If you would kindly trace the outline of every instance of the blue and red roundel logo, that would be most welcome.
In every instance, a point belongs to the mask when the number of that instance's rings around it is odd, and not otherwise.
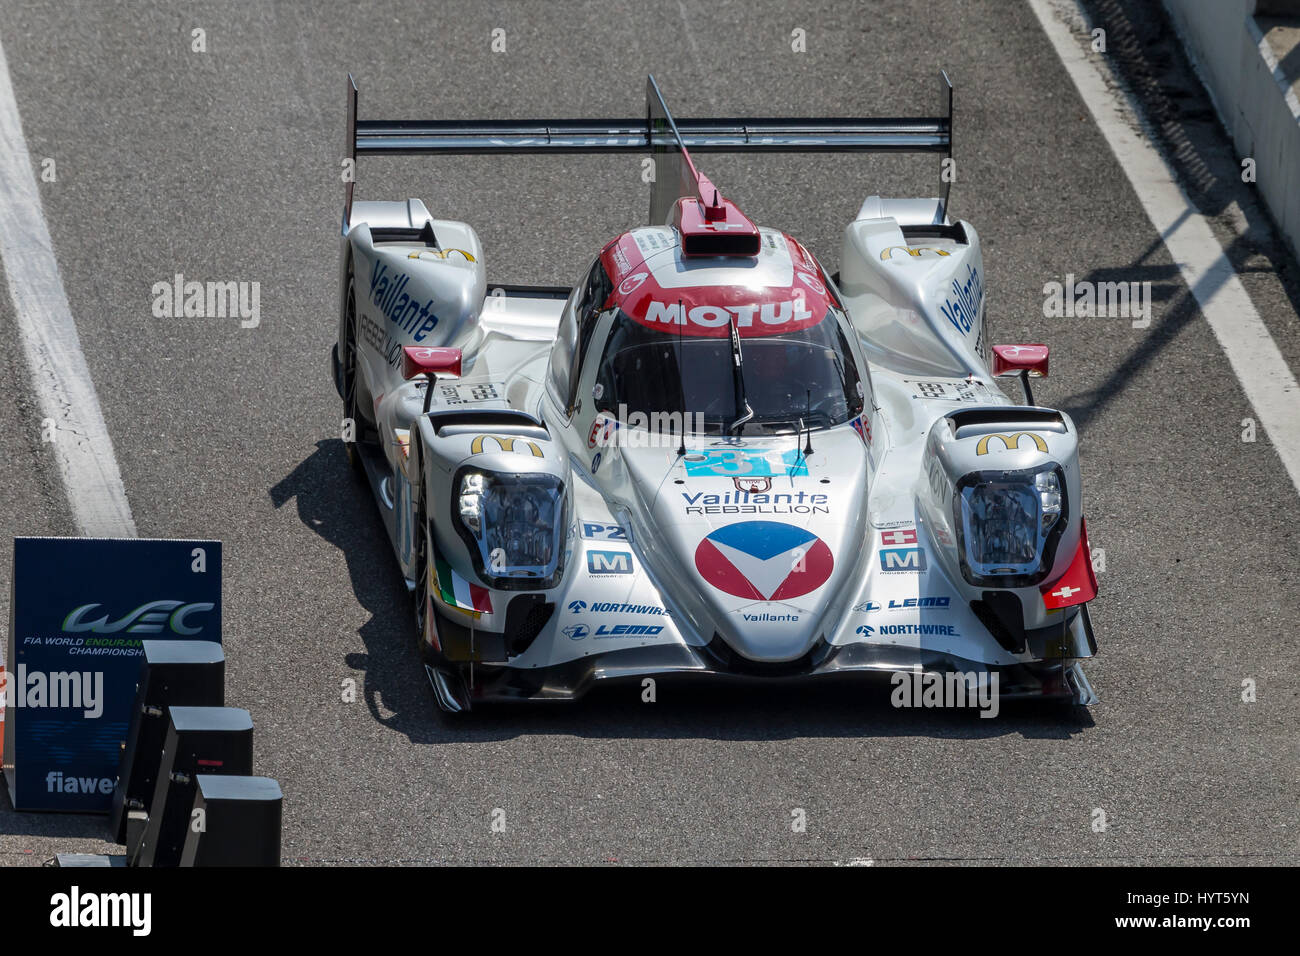
[[[696,568],[704,580],[717,589],[737,597],[763,601],[779,601],[804,595],[822,586],[833,573],[834,559],[829,547],[811,531],[791,525],[772,521],[749,521],[729,525],[712,532],[700,542],[695,553]]]

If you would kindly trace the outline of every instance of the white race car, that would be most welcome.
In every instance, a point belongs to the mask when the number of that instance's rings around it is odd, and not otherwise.
[[[646,120],[359,122],[349,77],[349,147],[353,157],[370,154],[635,152],[653,159],[650,222],[609,241],[574,288],[489,286],[480,242],[470,225],[434,218],[421,202],[354,202],[349,182],[343,220],[340,322],[334,364],[350,458],[369,480],[415,604],[415,631],[439,706],[455,713],[485,701],[576,699],[596,681],[694,676],[755,681],[925,674],[993,682],[999,696],[1095,700],[1078,662],[1096,653],[1086,603],[1097,595],[1082,511],[1076,428],[1066,413],[1033,405],[1027,377],[1048,371],[1045,345],[988,346],[979,236],[940,199],[867,199],[844,232],[840,274],[829,275],[795,237],[755,225],[696,168],[690,151],[904,150],[951,153],[951,87],[944,76],[941,114],[916,120],[672,120],[651,77]],[[1011,403],[993,381],[1000,374],[1018,375],[1027,403]]]

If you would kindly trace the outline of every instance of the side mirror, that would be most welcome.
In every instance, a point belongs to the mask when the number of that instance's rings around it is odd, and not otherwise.
[[[427,376],[428,382],[424,396],[423,413],[427,414],[430,410],[433,394],[433,385],[439,375],[454,378],[460,378],[462,370],[462,349],[447,347],[434,347],[404,346],[402,370],[404,379],[409,380],[421,375]]]
[[[403,346],[403,378],[409,380],[419,375],[434,377],[439,375],[457,378],[461,377],[462,363],[462,349],[447,347],[433,347]]]
[[[1027,405],[1035,405],[1028,379],[1032,377],[1047,377],[1049,364],[1049,347],[1044,344],[993,345],[993,376],[998,377],[1012,376],[1020,378]]]
[[[1033,377],[1047,377],[1049,364],[1049,347],[1044,344],[993,345],[993,373],[995,377],[1018,376],[1023,373]]]

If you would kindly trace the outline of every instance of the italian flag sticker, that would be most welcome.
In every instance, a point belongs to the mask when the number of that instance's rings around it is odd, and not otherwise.
[[[476,619],[483,613],[492,613],[492,607],[488,590],[480,586],[471,583],[457,574],[440,556],[435,556],[435,562],[439,593],[444,603],[469,614]]]

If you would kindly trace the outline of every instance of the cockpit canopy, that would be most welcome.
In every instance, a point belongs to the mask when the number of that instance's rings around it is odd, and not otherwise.
[[[816,261],[792,238],[763,229],[763,250],[751,259],[683,260],[671,229],[649,229],[627,234],[606,247],[569,303],[560,322],[551,361],[549,390],[567,415],[603,413],[625,422],[634,413],[650,417],[684,413],[708,434],[778,433],[840,425],[860,414],[869,398],[870,386],[853,331]]]
[[[596,371],[594,393],[600,395],[598,405],[624,420],[629,410],[648,414],[684,412],[701,417],[707,434],[722,434],[752,410],[742,429],[750,433],[796,431],[801,420],[808,428],[820,428],[843,424],[862,412],[865,391],[844,332],[834,310],[828,310],[820,322],[790,331],[737,339],[742,360],[738,371],[743,381],[737,385],[732,336],[676,335],[666,330],[652,329],[617,310]]]

